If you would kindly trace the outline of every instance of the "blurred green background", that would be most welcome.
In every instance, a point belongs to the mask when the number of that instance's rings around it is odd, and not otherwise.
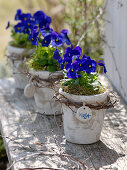
[[[63,29],[67,28],[70,32],[69,36],[74,46],[76,46],[80,38],[84,35],[82,40],[79,45],[83,48],[83,52],[88,55],[97,60],[99,59],[103,59],[103,45],[102,38],[100,37],[104,36],[103,26],[104,22],[103,15],[104,17],[104,0],[0,0],[0,78],[8,77],[12,76],[12,73],[9,61],[8,61],[6,56],[7,54],[7,46],[10,39],[10,31],[5,29],[6,26],[8,21],[10,21],[14,24],[14,16],[16,12],[17,9],[19,8],[23,10],[23,12],[32,12],[32,13],[38,10],[42,10],[48,15],[52,17],[52,26],[54,30],[60,32],[62,28]],[[3,145],[2,138],[0,138],[0,169],[5,169],[5,168],[7,161],[6,153]]]
[[[73,43],[74,46],[76,46],[78,42],[82,35],[83,34],[85,33],[85,37],[83,39],[80,43],[80,45],[83,49],[83,52],[88,55],[97,60],[103,58],[103,43],[101,39],[104,33],[103,32],[103,24],[104,4],[104,0],[9,0],[0,0],[0,27],[1,25],[0,32],[0,78],[7,77],[12,75],[12,72],[9,66],[9,65],[8,61],[6,56],[7,52],[6,48],[9,40],[10,40],[10,30],[5,30],[8,20],[15,24],[14,20],[14,16],[16,12],[17,9],[20,8],[25,12],[32,12],[32,13],[38,10],[42,10],[48,15],[52,17],[52,26],[54,30],[60,32],[60,30],[65,28],[69,29],[70,33],[69,37]]]

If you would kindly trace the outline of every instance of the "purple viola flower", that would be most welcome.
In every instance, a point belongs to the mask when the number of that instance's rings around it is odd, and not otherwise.
[[[65,67],[66,70],[70,70],[68,69],[72,68],[76,71],[80,70],[79,69],[79,65],[78,61],[74,60],[76,61],[73,61],[73,63],[67,63]]]
[[[36,22],[30,19],[29,19],[25,21],[23,21],[24,26],[31,29],[34,27],[35,23]]]
[[[107,71],[106,66],[105,68],[105,63],[104,62],[99,60],[99,63],[96,63],[100,66],[103,66],[104,70],[104,73],[108,72]]]
[[[40,18],[41,18],[46,14],[44,12],[40,10],[40,11],[35,12],[33,15],[33,16],[37,21],[39,17]]]
[[[92,60],[91,59],[89,56],[83,55],[81,59],[78,57],[76,59],[77,63],[78,61],[79,66],[79,70],[77,71],[86,71],[86,67],[85,69],[86,65],[86,61],[88,60]]]
[[[43,11],[38,11],[34,13],[33,17],[35,20],[36,24],[39,24],[39,28],[44,28],[49,26],[51,22],[51,17],[47,16]]]
[[[58,46],[58,47],[62,46],[63,42],[62,36],[60,35],[56,32],[52,32],[52,45],[54,46]]]
[[[76,46],[73,50],[73,55],[76,56],[80,56],[82,54],[82,50],[80,46]]]
[[[76,67],[78,71],[84,71],[84,66],[85,60],[83,59],[78,58],[73,62],[75,63],[75,67]]]
[[[37,25],[38,24],[39,24],[41,20],[43,20],[44,19],[46,14],[42,11],[38,11],[34,13],[33,17],[35,20]]]
[[[32,31],[37,32],[38,32],[38,26],[35,25],[35,27],[34,25]]]
[[[83,60],[91,60],[90,56],[84,55],[82,57]]]
[[[64,59],[60,58],[59,57],[58,62],[60,65],[64,65],[63,60]]]
[[[6,28],[7,30],[10,26],[10,22],[8,21]]]
[[[63,69],[64,69],[64,65],[63,60],[59,53],[59,51],[60,50],[56,49],[53,54],[53,59],[56,59],[60,65],[60,68]]]
[[[22,22],[30,20],[32,17],[30,13],[23,13],[19,16],[19,20],[23,21]]]
[[[23,23],[18,23],[18,24],[14,26],[15,33],[19,33],[18,32],[20,33],[23,32],[24,28],[24,27]]]
[[[69,47],[65,50],[64,61],[70,63],[71,63],[74,58],[73,56],[80,56],[82,52],[82,49],[78,46],[76,46],[73,50],[73,46],[72,46],[70,47]]]
[[[73,49],[71,47],[67,47],[69,48],[66,48],[65,53],[65,57],[72,57],[73,55]]]
[[[61,36],[63,37],[63,42],[67,44],[68,45],[72,44],[71,43],[70,40],[68,36],[69,32],[67,29],[63,29],[61,32]]]
[[[64,68],[64,64],[60,64],[60,69],[63,70]]]
[[[49,27],[49,26],[51,22],[51,17],[50,17],[46,15],[45,16],[44,18],[40,20],[39,24],[39,28],[44,28]]]
[[[60,50],[56,49],[53,54],[53,59],[59,60],[61,57],[59,53],[59,51]]]
[[[38,44],[38,35],[39,33],[37,29],[35,28],[34,28],[31,33],[30,35],[29,33],[29,38],[31,41],[33,46],[39,45]]]
[[[17,9],[15,17],[15,20],[19,20],[21,13],[22,15],[22,10],[21,9]]]
[[[29,36],[30,30],[28,27],[24,27],[22,32],[25,34],[28,34]]]
[[[42,42],[42,46],[44,46],[48,47],[51,41],[51,35],[47,35],[43,40]]]
[[[78,76],[76,71],[73,66],[72,64],[71,67],[68,69],[67,74],[68,79],[69,78],[76,79]]]
[[[49,27],[45,27],[47,28],[41,28],[40,31],[42,36],[44,37],[51,34],[53,31],[53,29]]]
[[[95,72],[96,70],[96,61],[94,60],[89,59],[91,60],[86,60],[84,64],[84,69],[86,72],[86,73],[90,74],[91,72]]]
[[[65,69],[68,70],[71,68],[71,63],[68,63],[65,65]]]

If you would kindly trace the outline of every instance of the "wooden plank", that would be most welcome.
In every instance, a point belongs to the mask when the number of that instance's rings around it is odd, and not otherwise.
[[[86,169],[79,167],[79,161],[84,161],[87,167],[95,169],[112,169],[117,168],[121,170],[126,170],[127,168],[127,127],[127,107],[121,99],[120,104],[117,108],[108,110],[105,117],[104,124],[100,141],[94,144],[90,145],[78,145],[67,142],[63,133],[62,120],[62,116],[45,116],[36,112],[34,108],[35,104],[33,99],[28,99],[24,96],[23,91],[14,88],[14,82],[13,78],[0,80],[0,127],[7,153],[10,164],[14,163],[11,169],[16,170],[26,168],[37,168],[44,167],[58,169]],[[101,81],[109,88],[109,82],[103,77],[101,77]]]
[[[106,0],[106,4],[105,17],[105,39],[107,43],[106,42],[104,50],[105,54],[105,60],[106,66],[108,71],[107,74],[114,85],[123,97],[127,104],[127,77],[126,75],[127,69],[126,65],[127,61],[126,53],[127,47],[127,30],[126,32],[127,24],[127,20],[125,20],[123,19],[127,17],[127,1],[123,0]],[[108,43],[108,47],[107,45]]]

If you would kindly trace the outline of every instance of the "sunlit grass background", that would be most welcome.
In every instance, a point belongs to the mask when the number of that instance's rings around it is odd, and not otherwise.
[[[62,5],[59,1],[53,0],[0,0],[0,77],[3,78],[1,77],[11,76],[12,74],[11,70],[8,63],[7,57],[5,56],[7,53],[7,46],[10,39],[11,39],[10,34],[10,30],[6,30],[5,28],[7,24],[8,21],[12,21],[13,24],[14,22],[14,16],[16,12],[17,9],[20,8],[24,11],[22,12],[34,12],[38,10],[42,10],[47,13],[47,15],[51,16],[53,19],[54,26],[53,24],[53,26],[56,31],[58,31],[63,28],[63,23],[62,19],[64,16],[64,5]]]
[[[52,26],[54,30],[60,32],[60,30],[66,28],[70,30],[70,38],[73,43],[74,47],[78,42],[78,41],[83,33],[85,32],[83,31],[88,31],[88,32],[85,37],[80,44],[85,54],[90,55],[93,59],[98,59],[102,58],[103,54],[103,50],[101,40],[101,36],[103,33],[103,8],[104,0],[0,0],[0,78],[10,76],[12,75],[12,73],[8,63],[7,58],[5,56],[7,53],[6,47],[10,39],[10,30],[5,30],[8,21],[12,21],[12,23],[16,23],[14,21],[14,16],[16,12],[17,9],[20,8],[25,12],[32,12],[32,13],[38,10],[42,10],[48,15],[52,17]],[[89,25],[89,22],[96,18],[97,16],[98,18],[96,21]],[[98,17],[98,13],[102,17]]]

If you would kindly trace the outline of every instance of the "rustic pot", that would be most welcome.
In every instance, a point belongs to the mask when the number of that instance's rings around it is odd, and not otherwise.
[[[35,80],[34,79],[34,83],[27,85],[24,91],[24,95],[27,97],[29,97],[29,90],[32,95],[33,93],[34,97],[38,112],[39,112],[46,115],[57,115],[61,114],[61,104],[53,98],[54,95],[56,90],[58,90],[57,87],[52,87],[55,88],[55,92],[52,88],[48,87],[51,84],[47,81],[52,74],[52,76],[57,79],[57,77],[62,76],[63,76],[63,73],[61,71],[57,71],[53,73],[46,71],[39,71],[37,72],[33,70],[30,71],[30,72],[32,76],[38,76],[40,78],[44,80],[45,78],[45,81],[41,81],[41,83],[39,83]],[[32,84],[36,84],[39,85],[37,86],[42,86],[43,83],[43,87],[37,87],[36,85],[33,88]],[[32,96],[30,94],[30,96],[31,98]],[[32,88],[33,90],[32,92]]]
[[[23,62],[24,60],[24,58],[29,57],[34,51],[34,49],[30,49],[22,48],[15,47],[8,45],[8,49],[9,57],[10,58],[13,71],[13,76],[15,80],[15,87],[20,89],[24,89],[26,85],[28,82],[27,76],[23,73],[26,72],[27,69]]]
[[[74,95],[64,92],[60,87],[59,92],[59,93],[66,97],[69,101],[74,102],[80,102],[84,103],[84,105],[83,107],[77,108],[74,106],[69,106],[69,107],[63,103],[62,106],[63,114],[64,112],[63,119],[64,130],[65,136],[67,141],[78,144],[91,144],[96,142],[99,141],[103,123],[104,117],[105,109],[98,110],[92,109],[89,108],[85,106],[85,103],[97,105],[97,103],[104,102],[106,102],[108,93],[107,91],[102,94],[89,96]],[[86,109],[83,113],[82,109],[85,109],[84,108]]]

